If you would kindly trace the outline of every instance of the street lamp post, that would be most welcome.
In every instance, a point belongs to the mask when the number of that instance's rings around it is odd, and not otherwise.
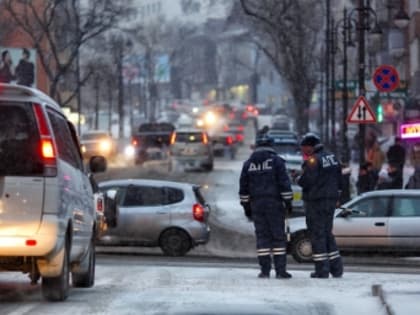
[[[358,74],[359,92],[360,96],[365,96],[366,91],[365,88],[365,29],[366,31],[365,22],[365,7],[364,0],[358,0],[358,23],[357,27],[358,31],[358,64],[359,62],[358,70]],[[359,165],[361,166],[365,161],[365,134],[366,132],[364,124],[359,124]]]
[[[358,17],[356,24],[356,28],[358,32],[358,74],[359,96],[365,96],[366,93],[365,82],[365,32],[369,32],[373,35],[381,35],[382,33],[378,25],[376,13],[370,6],[370,0],[358,0],[358,6],[350,12],[348,19],[348,23],[352,21],[352,14],[357,11]],[[361,166],[365,161],[365,143],[366,129],[365,124],[361,123],[359,125],[359,165]],[[372,24],[371,15],[374,19]]]
[[[350,40],[351,22],[347,17],[347,10],[345,7],[343,10],[343,27],[342,31],[343,39],[343,76],[342,99],[342,106],[343,104],[342,113],[342,162],[347,164],[350,160],[349,151],[348,139],[347,134],[347,126],[348,104],[348,98],[347,75],[348,62],[347,55],[347,47]]]

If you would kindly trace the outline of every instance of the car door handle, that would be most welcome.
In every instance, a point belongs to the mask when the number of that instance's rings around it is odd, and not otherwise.
[[[385,223],[383,222],[375,222],[375,224],[373,225],[378,226],[385,226]]]

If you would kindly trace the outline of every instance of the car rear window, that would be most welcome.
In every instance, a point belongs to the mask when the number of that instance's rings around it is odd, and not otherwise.
[[[31,104],[27,103],[13,102],[7,102],[1,101],[0,106],[0,176],[29,176],[42,175],[43,171],[43,165],[41,159],[39,142],[40,142],[36,121]]]
[[[192,132],[190,133],[177,133],[176,136],[176,142],[191,143],[197,143],[202,142],[203,138],[203,137],[202,133],[198,132]]]

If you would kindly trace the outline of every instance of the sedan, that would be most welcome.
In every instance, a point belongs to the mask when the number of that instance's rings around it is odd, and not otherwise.
[[[115,156],[117,150],[117,146],[115,141],[112,137],[107,131],[99,130],[91,130],[82,134],[80,141],[81,149],[82,154],[84,159],[88,159],[93,156],[100,155],[105,157],[109,159]]]
[[[359,252],[381,252],[405,254],[420,254],[420,192],[416,190],[383,190],[368,192],[363,194],[346,203],[335,211],[333,233],[340,251]],[[290,218],[289,223],[291,239],[289,250],[297,262],[309,262],[312,258],[312,251],[305,220],[305,218]]]
[[[190,184],[159,180],[127,179],[115,180],[99,182],[99,189],[109,195],[114,194],[117,206],[118,216],[118,223],[116,227],[110,228],[99,238],[99,245],[132,245],[160,247],[167,256],[183,256],[196,245],[205,244],[209,241],[210,231],[208,221],[210,209],[201,193],[199,186]]]

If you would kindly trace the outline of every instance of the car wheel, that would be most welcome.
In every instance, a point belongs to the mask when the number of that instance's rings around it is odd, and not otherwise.
[[[292,244],[291,253],[293,257],[297,262],[302,263],[311,262],[312,260],[312,248],[311,243],[309,237],[306,233],[300,233],[293,237],[292,238]]]
[[[207,163],[204,167],[205,171],[209,172],[213,170],[214,168],[214,164],[212,163],[208,164]]]
[[[42,293],[45,299],[52,301],[61,301],[65,300],[68,296],[69,290],[69,278],[70,274],[69,265],[69,246],[67,241],[64,250],[64,254],[62,270],[60,275],[56,277],[42,277]]]
[[[72,272],[72,283],[74,287],[81,287],[86,288],[94,286],[95,274],[95,264],[96,258],[95,251],[95,247],[93,238],[90,243],[88,253],[84,259],[80,263],[80,269],[76,272]]]
[[[162,234],[160,238],[160,246],[165,255],[172,256],[184,256],[191,248],[191,240],[188,234],[182,230],[178,229],[169,229]]]

